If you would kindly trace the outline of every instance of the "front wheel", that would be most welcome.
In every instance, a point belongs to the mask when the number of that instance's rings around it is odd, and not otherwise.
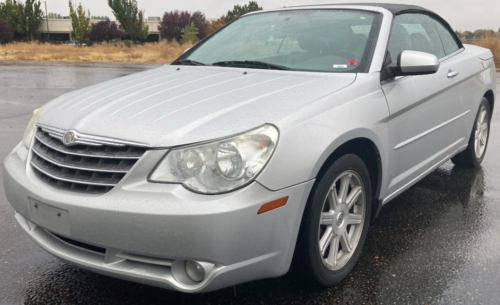
[[[356,155],[349,154],[340,158],[334,163],[329,168],[319,180],[310,197],[305,210],[298,242],[298,247],[300,261],[306,268],[309,274],[322,286],[331,286],[337,284],[348,275],[358,258],[366,238],[371,212],[371,191],[369,173],[363,161]]]
[[[451,160],[455,165],[460,165],[468,167],[474,167],[478,168],[483,160],[486,152],[489,137],[491,110],[488,100],[483,98],[478,111],[470,137],[467,149],[453,157]]]

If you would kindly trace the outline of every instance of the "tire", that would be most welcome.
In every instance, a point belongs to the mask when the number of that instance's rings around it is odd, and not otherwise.
[[[365,164],[357,155],[347,154],[335,161],[318,180],[309,197],[302,221],[297,245],[298,262],[305,270],[319,285],[327,287],[337,284],[347,276],[354,266],[360,254],[366,238],[369,226],[372,205],[370,179],[369,173]],[[361,193],[352,201],[350,208],[344,198],[348,199],[361,189]],[[341,189],[346,182],[348,186],[345,193]],[[335,200],[336,205],[329,205]],[[331,240],[329,247],[326,240]],[[352,222],[356,222],[356,224],[347,225]]]
[[[489,136],[491,117],[491,110],[490,105],[487,99],[483,97],[478,110],[468,144],[467,149],[450,159],[455,165],[474,168],[479,168],[484,158],[489,140]]]

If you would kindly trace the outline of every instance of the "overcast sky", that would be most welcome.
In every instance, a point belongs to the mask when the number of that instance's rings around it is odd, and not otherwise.
[[[258,4],[265,9],[270,9],[288,6],[310,4],[357,2],[389,2],[420,5],[437,13],[447,20],[455,30],[475,30],[480,28],[487,29],[494,29],[496,32],[500,27],[500,0],[398,0],[394,1],[388,0],[349,0],[345,1],[329,0],[257,0]],[[163,12],[177,9],[182,10],[194,11],[199,10],[205,13],[207,18],[216,18],[221,16],[236,4],[245,4],[249,0],[185,0],[181,1],[177,0],[138,0],[139,8],[146,11],[146,16],[162,16]],[[92,15],[107,16],[114,20],[111,11],[107,5],[107,0],[81,0],[82,5],[90,10]],[[68,0],[46,0],[47,4],[48,12],[54,12],[63,15],[69,15]],[[80,2],[77,0],[72,0],[75,2]]]

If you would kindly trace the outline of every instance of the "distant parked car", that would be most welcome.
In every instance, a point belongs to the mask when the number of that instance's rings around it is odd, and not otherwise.
[[[84,46],[89,46],[86,43],[82,42],[81,43],[77,41],[69,41],[67,44],[69,45],[81,47]]]
[[[322,286],[335,285],[349,274],[360,254],[367,235],[370,220],[380,212],[380,208],[451,158],[456,165],[479,167],[486,152],[494,103],[495,69],[490,50],[461,43],[446,21],[431,11],[415,6],[387,4],[361,4],[294,7],[253,13],[241,17],[193,47],[172,64],[65,94],[35,112],[23,140],[5,160],[4,188],[20,225],[38,245],[62,260],[99,273],[184,292],[205,292],[252,280],[280,276],[288,272],[293,258]]]

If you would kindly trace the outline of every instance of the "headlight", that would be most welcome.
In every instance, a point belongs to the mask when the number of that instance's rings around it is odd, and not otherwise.
[[[149,177],[151,182],[178,183],[193,191],[206,194],[214,194],[227,192],[243,186],[253,181],[266,165],[274,151],[278,140],[278,131],[273,125],[265,125],[246,133],[208,143],[170,150]]]
[[[36,124],[39,118],[41,110],[42,110],[44,106],[43,106],[38,109],[34,110],[33,115],[25,131],[22,142],[23,146],[29,149],[35,132],[36,130]]]

